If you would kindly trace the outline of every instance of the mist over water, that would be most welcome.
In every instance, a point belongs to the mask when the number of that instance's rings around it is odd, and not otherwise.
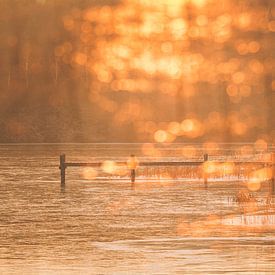
[[[66,153],[68,161],[83,161],[98,159],[123,159],[133,152],[138,155],[140,151],[140,145],[95,145],[38,145],[1,145],[0,180],[0,273],[9,274],[167,274],[215,274],[226,271],[235,274],[273,274],[275,257],[274,216],[271,211],[265,212],[270,226],[253,227],[253,218],[247,219],[247,227],[235,226],[221,226],[221,222],[235,224],[238,216],[241,220],[241,207],[233,202],[233,198],[243,186],[241,182],[227,181],[210,182],[207,191],[202,181],[147,179],[138,178],[134,187],[126,177],[112,179],[104,178],[89,180],[83,179],[82,168],[68,168],[66,172],[66,190],[60,190],[59,153]],[[268,186],[264,183],[261,190],[254,193],[258,200],[265,200],[267,194]],[[274,203],[271,208],[274,214]]]

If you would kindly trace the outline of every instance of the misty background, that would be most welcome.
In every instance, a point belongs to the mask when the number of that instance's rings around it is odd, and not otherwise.
[[[275,98],[274,62],[275,2],[271,0],[224,0],[220,1],[194,0],[157,1],[137,0],[130,1],[46,0],[0,0],[0,142],[207,142],[240,142],[255,141],[274,142],[275,136],[274,106]]]

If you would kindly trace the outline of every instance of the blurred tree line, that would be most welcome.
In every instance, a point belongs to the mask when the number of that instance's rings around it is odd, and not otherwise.
[[[69,61],[60,62],[59,46],[65,43],[71,47],[77,63],[83,63],[86,57],[77,53],[84,50],[83,40],[79,39],[81,30],[76,28],[71,32],[68,14],[85,14],[86,10],[93,9],[97,10],[108,5],[112,8],[121,5],[121,1],[59,0],[1,0],[0,5],[0,88],[0,142],[113,142],[154,141],[154,132],[161,128],[166,130],[171,120],[180,122],[188,115],[194,116],[207,128],[202,135],[194,136],[179,136],[175,141],[199,142],[208,140],[223,141],[252,141],[261,138],[267,141],[274,141],[274,129],[275,85],[273,73],[275,16],[274,1],[270,0],[260,1],[253,0],[231,1],[231,5],[238,4],[245,14],[246,7],[253,13],[262,12],[266,18],[264,27],[241,31],[233,26],[232,30],[233,34],[228,43],[222,43],[219,49],[214,47],[204,38],[191,37],[188,47],[203,52],[204,57],[216,59],[217,63],[213,63],[214,68],[219,62],[219,57],[227,55],[231,58],[251,59],[252,69],[261,73],[260,84],[252,91],[242,91],[249,93],[243,105],[236,92],[234,86],[230,86],[226,78],[208,82],[200,79],[193,85],[187,84],[181,79],[167,83],[171,86],[176,85],[176,93],[168,94],[162,92],[159,83],[163,80],[144,74],[139,74],[151,84],[150,92],[129,92],[126,87],[115,86],[117,82],[107,82],[106,77],[87,71],[87,66],[78,66]],[[243,131],[246,125],[236,121],[236,131],[231,131],[230,124],[235,113],[242,111],[243,106],[253,108],[253,116],[248,112],[246,121],[259,117],[256,124],[248,130]],[[249,55],[244,54],[245,46],[235,41],[246,40],[251,41],[258,41],[261,48],[257,53],[257,60]],[[219,128],[208,124],[210,111],[220,114],[224,125]],[[195,17],[198,25],[203,24],[204,17],[199,17],[202,12],[191,8],[184,19],[192,21]],[[113,41],[118,35],[111,33],[94,36],[90,44],[100,41]],[[106,68],[107,61],[95,52],[89,58],[90,64],[101,62]],[[213,9],[219,4],[209,1],[209,6],[204,13],[212,9],[212,17],[219,17],[218,13],[213,15]],[[145,37],[153,47],[159,48],[154,36]],[[238,85],[243,75],[237,73],[233,79]],[[238,50],[231,55],[230,43]],[[84,19],[76,19],[83,29]],[[102,21],[94,22],[90,23],[101,27]],[[249,47],[256,52],[258,43]],[[135,79],[137,72],[131,72],[130,76]],[[242,24],[250,24],[244,16]],[[104,90],[104,97],[97,98],[100,94]],[[118,106],[111,111],[113,102]],[[151,127],[151,131],[144,131],[145,127]],[[181,93],[182,89],[188,90],[187,94]],[[131,4],[125,0],[126,6]],[[227,69],[220,66],[222,71]],[[233,10],[230,15],[234,17]],[[98,94],[92,95],[96,90]],[[225,4],[229,1],[221,1]]]

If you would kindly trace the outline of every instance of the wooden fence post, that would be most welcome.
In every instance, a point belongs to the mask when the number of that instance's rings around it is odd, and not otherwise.
[[[203,171],[204,183],[206,189],[208,186],[208,176],[207,172]],[[208,161],[208,154],[204,154],[204,163]]]
[[[65,158],[65,154],[61,154],[63,155],[60,155],[60,167],[59,165],[61,180],[61,187],[65,187],[65,171],[66,167]]]
[[[136,172],[135,174],[135,169],[131,169],[131,182],[134,183],[135,181],[135,176]]]
[[[132,154],[127,162],[128,168],[130,169],[131,173],[130,178],[131,176],[131,182],[134,183],[135,183],[136,172],[137,162],[135,155]]]

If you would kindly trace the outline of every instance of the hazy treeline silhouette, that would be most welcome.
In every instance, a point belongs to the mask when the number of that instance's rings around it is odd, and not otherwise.
[[[1,0],[0,5],[0,65],[0,142],[108,142],[157,141],[161,142],[248,141],[262,139],[267,142],[274,141],[274,106],[275,101],[274,56],[275,6],[273,0],[259,1],[254,0],[238,1],[181,1],[168,5],[168,1],[152,4],[147,1],[29,0]]]

